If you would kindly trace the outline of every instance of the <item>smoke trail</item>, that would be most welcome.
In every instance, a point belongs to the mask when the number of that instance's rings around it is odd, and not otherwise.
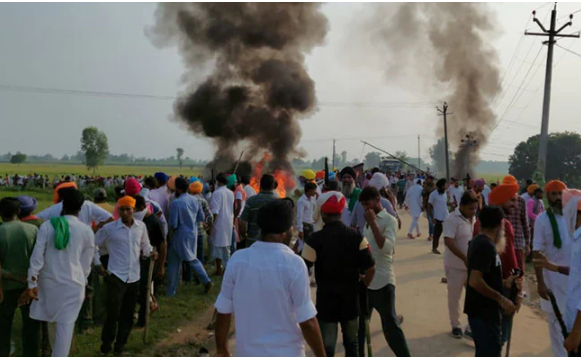
[[[429,94],[439,101],[447,100],[453,115],[448,117],[448,126],[450,149],[456,151],[456,158],[451,169],[453,176],[462,177],[472,171],[479,159],[479,150],[487,141],[496,120],[495,115],[491,108],[492,101],[500,89],[500,84],[497,51],[486,43],[484,37],[494,35],[495,17],[488,9],[486,4],[472,3],[406,3],[397,5],[397,9],[391,4],[382,4],[368,23],[377,45],[383,46],[387,50],[388,78],[400,78],[406,75],[406,83],[410,83],[411,78],[419,80]],[[460,142],[467,134],[472,136],[479,144],[470,148]],[[393,13],[395,9],[395,13],[391,19],[386,19],[386,15]]]
[[[192,133],[212,138],[217,146],[213,165],[220,170],[228,169],[238,157],[239,144],[245,144],[246,160],[255,157],[262,151],[267,150],[274,156],[270,168],[292,170],[288,155],[301,153],[297,147],[301,134],[301,130],[297,119],[312,113],[316,106],[315,84],[306,71],[303,55],[324,42],[328,27],[327,19],[319,10],[319,5],[310,3],[164,3],[157,6],[155,26],[148,31],[148,35],[154,44],[161,47],[177,43],[188,72],[184,77],[189,87],[174,103],[175,120],[185,125]],[[201,85],[190,79],[198,75],[209,63],[214,69]]]

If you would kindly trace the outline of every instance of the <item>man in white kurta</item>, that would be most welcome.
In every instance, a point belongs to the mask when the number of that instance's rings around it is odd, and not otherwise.
[[[232,245],[232,239],[234,212],[233,213],[234,199],[234,194],[226,186],[227,182],[226,175],[221,173],[217,177],[217,188],[213,194],[211,199],[210,208],[214,218],[214,223],[212,228],[211,241],[211,258],[216,260],[217,275],[221,275],[222,271],[221,263],[224,262],[224,268],[226,268],[230,255],[229,247]]]
[[[68,244],[59,246],[55,240],[55,228],[50,220],[41,225],[34,250],[31,257],[28,278],[29,292],[38,299],[32,302],[30,310],[30,316],[37,320],[49,322],[49,339],[53,350],[52,357],[67,357],[71,346],[75,323],[85,297],[85,288],[90,271],[95,249],[93,232],[90,227],[83,223],[77,218],[84,200],[83,193],[77,191],[67,198],[63,206],[64,217],[54,218],[57,220],[62,219],[64,225],[68,225],[69,237]]]
[[[569,266],[571,254],[571,240],[567,224],[562,214],[562,191],[567,187],[563,184],[552,181],[545,186],[545,190],[550,208],[552,209],[558,229],[560,241],[555,239],[549,217],[549,211],[544,212],[538,216],[535,222],[534,230],[533,251],[543,253],[549,261],[561,266]],[[563,346],[564,340],[557,320],[550,302],[547,298],[546,291],[551,290],[554,294],[559,308],[561,312],[565,311],[568,285],[568,276],[546,270],[536,268],[539,294],[541,297],[541,308],[547,315],[553,352],[556,357],[566,357],[567,353]]]
[[[408,191],[405,198],[405,205],[409,211],[409,212],[412,217],[412,222],[409,229],[408,234],[408,238],[413,239],[416,237],[412,233],[415,228],[416,232],[416,236],[420,238],[421,234],[418,222],[422,212],[422,192],[423,190],[420,179],[413,187],[411,187]]]

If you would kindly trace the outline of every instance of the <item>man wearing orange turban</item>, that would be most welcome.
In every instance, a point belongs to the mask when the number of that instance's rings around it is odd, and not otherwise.
[[[562,194],[567,185],[560,181],[554,180],[547,183],[545,189],[549,208],[537,217],[534,227],[533,253],[536,257],[540,257],[539,253],[543,253],[549,261],[561,266],[569,266],[570,264],[572,242],[566,220],[563,216]],[[554,356],[561,357],[566,357],[567,353],[563,346],[564,340],[552,307],[548,299],[547,291],[551,290],[555,296],[560,311],[565,311],[568,282],[568,276],[545,270],[541,268],[535,268],[539,294],[541,298],[541,309],[546,312],[549,323],[549,329]]]
[[[136,201],[133,197],[125,196],[118,200],[118,207],[120,219],[104,226],[95,236],[95,245],[100,246],[105,245],[109,253],[107,288],[107,317],[101,337],[102,343],[100,349],[101,353],[107,354],[113,350],[112,346],[114,342],[115,354],[122,354],[133,325],[133,313],[137,304],[141,274],[141,253],[146,257],[152,255],[157,258],[150,243],[145,223],[133,217]]]
[[[526,203],[525,199],[517,195],[519,187],[517,179],[513,175],[508,175],[503,178],[502,184],[494,189],[496,190],[503,187],[511,187],[511,189],[516,188],[516,192],[510,197],[516,197],[513,208],[505,211],[505,217],[512,225],[514,232],[514,247],[519,267],[523,272],[525,269],[524,264],[526,255],[527,257],[530,253],[530,245],[531,237],[527,213]]]
[[[55,203],[55,204],[61,201],[62,201],[62,199],[59,194],[59,192],[61,189],[68,188],[77,188],[77,186],[75,182],[64,182],[60,184],[54,189],[53,199],[53,203]]]

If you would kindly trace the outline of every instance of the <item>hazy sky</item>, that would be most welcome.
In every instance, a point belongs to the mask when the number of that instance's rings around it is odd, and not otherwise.
[[[11,91],[1,87],[7,85],[118,93],[143,94],[165,97],[175,96],[183,88],[180,84],[183,68],[177,48],[157,49],[144,34],[144,29],[154,23],[155,3],[100,4],[0,4],[0,121],[0,153],[19,150],[29,154],[50,153],[57,156],[77,152],[82,129],[92,124],[107,133],[111,153],[128,153],[140,157],[163,157],[174,155],[176,146],[184,148],[186,157],[209,159],[213,154],[213,147],[207,139],[196,138],[168,118],[172,111],[173,100],[55,94]],[[428,149],[439,136],[435,106],[436,100],[420,90],[411,91],[386,76],[384,68],[371,59],[378,54],[355,51],[353,29],[358,17],[370,4],[324,4],[323,9],[330,22],[330,29],[324,46],[315,49],[307,58],[308,71],[316,83],[319,110],[309,118],[302,119],[303,138],[301,145],[312,159],[331,154],[331,138],[337,138],[337,152],[348,151],[350,159],[361,155],[363,147],[359,140],[364,139],[389,151],[404,150],[411,156],[417,156],[417,136],[421,135],[421,157],[428,159]],[[493,135],[494,143],[484,148],[482,158],[490,160],[506,160],[517,143],[539,132],[541,117],[546,48],[540,53],[536,67],[531,65],[541,46],[541,37],[521,36],[532,11],[545,3],[498,3],[489,5],[497,16],[498,33],[488,38],[497,49],[501,65],[500,73],[505,75],[504,90],[496,106],[497,115],[505,118]],[[579,54],[569,53],[559,47],[555,47],[550,131],[581,131],[579,91],[581,87],[581,39],[562,39],[559,44]],[[579,3],[559,3],[559,18],[581,8]],[[549,5],[538,9],[538,18],[548,20]],[[509,71],[505,72],[520,40],[520,45]],[[536,25],[529,20],[527,28],[536,31]],[[581,29],[574,26],[568,33]],[[514,97],[519,87],[524,90]],[[504,113],[511,101],[511,109]],[[530,68],[528,79],[523,81]]]

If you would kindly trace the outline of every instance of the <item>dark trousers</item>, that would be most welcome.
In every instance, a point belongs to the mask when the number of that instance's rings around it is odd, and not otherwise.
[[[374,309],[378,311],[381,319],[383,334],[389,346],[397,357],[410,357],[410,353],[404,333],[399,323],[395,308],[395,285],[389,284],[378,290],[367,290],[368,298],[368,306],[367,317],[370,318]],[[360,324],[359,337],[360,344],[362,341],[361,336],[365,336],[365,324]]]
[[[204,243],[206,239],[206,234],[198,234],[197,241],[197,247],[196,256],[199,261],[203,264],[205,264],[205,252]]]
[[[116,349],[121,348],[126,344],[133,325],[134,313],[138,297],[139,289],[139,282],[129,283],[125,283],[115,276],[111,274],[107,279],[107,319],[103,327],[101,338],[104,345],[109,346],[114,342]]]
[[[335,347],[337,342],[338,332],[338,325],[341,325],[341,329],[343,338],[343,343],[345,350],[345,357],[359,357],[358,348],[358,331],[359,319],[356,317],[355,319],[336,322],[328,322],[318,319],[319,324],[322,336],[323,342],[327,357],[333,357],[335,354]]]
[[[398,204],[400,209],[402,208],[405,200],[405,195],[403,191],[399,192],[398,191],[397,196]]]
[[[470,316],[468,318],[474,341],[476,350],[475,357],[501,357],[502,345],[502,330],[500,321],[478,319]]]
[[[443,221],[441,221],[434,219],[434,234],[432,243],[433,247],[433,249],[437,249],[439,246],[439,241],[441,236],[443,232]]]
[[[13,289],[9,290],[4,290],[4,298],[2,303],[0,303],[0,357],[8,357],[10,353],[11,343],[11,334],[15,313],[18,306],[18,300],[24,289]],[[30,305],[21,306],[22,326],[22,344],[23,352],[22,356],[27,357],[38,357],[40,354],[40,337],[41,325],[40,321],[33,320],[29,317]]]

